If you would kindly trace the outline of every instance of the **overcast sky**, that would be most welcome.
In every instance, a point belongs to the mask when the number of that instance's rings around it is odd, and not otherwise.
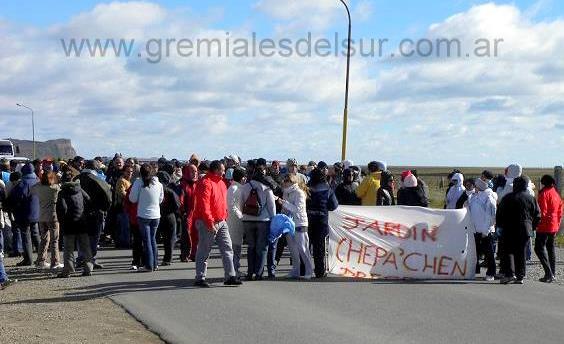
[[[261,38],[297,40],[309,36],[332,40],[336,31],[345,39],[346,21],[344,10],[337,0],[241,0],[125,2],[25,0],[3,1],[0,7],[0,137],[31,138],[31,124],[26,112],[14,105],[20,101],[36,109],[36,139],[70,138],[82,156],[111,155],[117,151],[126,155],[149,157],[162,155],[186,159],[193,151],[211,159],[234,153],[246,158],[261,157],[272,159],[324,160],[334,162],[340,158],[341,130],[346,60],[343,56],[313,57],[196,58],[175,55],[152,64],[146,60],[145,42],[152,38],[194,39],[219,37],[248,38],[255,32]],[[553,166],[564,161],[564,2],[555,0],[528,1],[412,0],[350,0],[355,38],[389,38],[382,58],[356,56],[352,58],[348,158],[359,163],[380,159],[394,165],[504,166],[515,161],[527,166]],[[497,57],[397,57],[398,43],[401,39],[444,38],[459,39],[465,52],[477,38],[502,39]],[[129,57],[66,57],[60,39],[135,38],[135,54]]]

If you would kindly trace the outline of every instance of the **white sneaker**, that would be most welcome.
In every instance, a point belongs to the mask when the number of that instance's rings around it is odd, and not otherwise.
[[[49,269],[51,268],[50,264],[46,262],[43,262],[39,263],[39,262],[35,264],[36,267],[42,269]]]
[[[495,279],[495,277],[493,276],[486,276],[485,279],[485,281],[494,281]]]
[[[131,265],[130,270],[133,271],[138,271],[138,267],[135,265]]]
[[[312,275],[305,275],[301,278],[305,280],[310,280],[312,279]]]
[[[51,267],[51,269],[56,270],[58,270],[64,268],[64,265],[60,263],[58,264],[57,264]]]

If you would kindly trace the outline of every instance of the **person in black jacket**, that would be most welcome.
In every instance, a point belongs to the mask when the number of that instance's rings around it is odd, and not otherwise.
[[[419,188],[417,178],[413,174],[409,174],[404,179],[402,188],[398,191],[397,200],[398,205],[407,206],[411,206],[428,207],[428,202],[423,190],[420,186]]]
[[[523,280],[526,274],[526,252],[529,240],[540,221],[540,212],[539,207],[534,197],[529,194],[527,190],[530,180],[527,176],[522,176],[515,179],[513,185],[513,192],[505,196],[502,200],[498,208],[496,219],[497,225],[501,230],[501,238],[504,248],[503,256],[501,258],[501,264],[506,277],[501,280],[501,284],[507,284],[511,282],[518,284],[523,284]]]
[[[90,276],[93,268],[90,241],[88,233],[88,229],[85,225],[86,213],[90,199],[89,195],[81,188],[79,181],[72,182],[72,171],[66,171],[62,178],[62,187],[59,193],[56,207],[58,220],[59,220],[64,243],[64,266],[63,271],[57,276],[61,278],[66,278],[75,272],[74,259],[74,254],[76,242],[78,241],[80,251],[84,258],[83,271],[82,276]]]
[[[92,262],[94,265],[94,269],[103,269],[103,265],[96,263],[96,258],[100,237],[104,229],[106,213],[111,206],[112,198],[111,191],[109,185],[98,177],[96,170],[96,163],[90,160],[85,163],[85,167],[76,179],[80,181],[81,188],[89,195],[90,199],[89,207],[86,214],[86,220],[85,224],[88,228],[88,232],[90,236],[90,241],[92,257]],[[79,259],[83,258],[80,250],[79,255]]]
[[[335,194],[339,204],[344,205],[361,205],[361,200],[357,196],[355,190],[359,186],[353,183],[354,179],[354,172],[350,169],[345,169],[343,173],[343,181],[339,184],[335,190]]]
[[[329,233],[329,211],[335,211],[339,204],[334,192],[326,181],[326,177],[322,170],[315,168],[311,173],[309,187],[310,194],[307,200],[306,205],[309,226],[308,230],[313,248],[314,268],[316,278],[323,278],[326,274],[325,260],[326,246],[326,239]]]
[[[164,254],[162,266],[169,266],[172,262],[172,252],[177,240],[176,231],[177,233],[177,217],[179,217],[180,207],[180,202],[178,194],[174,191],[173,187],[175,187],[174,183],[171,183],[171,178],[170,174],[164,171],[160,171],[156,174],[159,181],[163,186],[164,195],[164,199],[160,206],[161,218],[159,224],[158,231],[162,237],[164,242]]]
[[[395,206],[396,204],[395,195],[394,197],[395,185],[394,176],[388,171],[383,171],[381,177],[381,185],[377,192],[377,199],[376,206]]]

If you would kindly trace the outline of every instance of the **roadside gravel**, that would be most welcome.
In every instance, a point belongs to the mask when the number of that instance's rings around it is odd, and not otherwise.
[[[54,274],[33,268],[15,268],[16,259],[5,258],[5,262],[10,278],[19,280],[19,282],[0,292],[0,325],[1,343],[39,343],[114,343],[118,344],[127,343],[145,344],[164,343],[159,337],[149,331],[119,306],[106,297],[74,297],[69,295],[82,291],[89,283],[89,278],[80,278],[56,279]]]

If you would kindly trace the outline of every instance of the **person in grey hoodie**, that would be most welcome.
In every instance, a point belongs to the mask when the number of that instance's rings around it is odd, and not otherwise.
[[[267,259],[268,245],[268,235],[270,228],[270,223],[271,219],[276,213],[275,197],[272,189],[263,182],[266,170],[260,167],[256,169],[251,180],[240,188],[239,209],[243,213],[242,220],[244,229],[248,245],[248,268],[247,279],[252,281],[254,277],[258,280],[263,279],[264,268]],[[257,215],[253,215],[247,210],[249,202],[256,198],[259,207]],[[274,277],[274,271],[269,271],[269,277]]]

